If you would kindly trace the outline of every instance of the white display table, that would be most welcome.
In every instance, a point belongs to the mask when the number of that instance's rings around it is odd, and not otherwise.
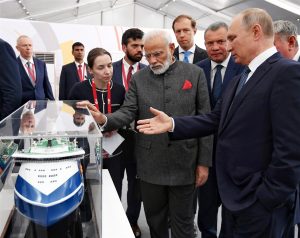
[[[134,238],[134,235],[132,231],[128,220],[121,202],[119,198],[111,178],[108,170],[103,170],[102,177],[103,182],[102,191],[102,232],[103,238],[116,238],[120,237],[125,238]]]

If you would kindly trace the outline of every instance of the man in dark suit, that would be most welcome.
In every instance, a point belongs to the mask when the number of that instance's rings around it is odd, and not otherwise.
[[[22,35],[17,39],[17,44],[16,49],[20,52],[20,56],[17,59],[21,78],[22,86],[22,104],[30,100],[54,100],[54,98],[50,82],[49,81],[46,66],[44,62],[34,57],[33,56],[33,49],[32,40],[28,36]]]
[[[286,20],[279,20],[274,22],[274,32],[275,30],[274,44],[277,49],[281,54],[283,57],[300,62],[300,54],[299,43],[297,39],[297,26],[291,22]]]
[[[141,201],[139,188],[139,184],[137,178],[136,159],[134,155],[135,137],[134,125],[130,126],[129,125],[123,130],[119,132],[125,139],[122,145],[122,147],[124,158],[122,162],[122,176],[126,170],[128,184],[127,199],[127,208],[126,212],[127,216],[132,228],[135,237],[141,237],[141,231],[138,225],[138,219],[141,207]],[[125,54],[124,58],[120,60],[113,63],[113,82],[123,85],[126,91],[128,91],[132,74],[147,66],[145,64],[139,63],[143,56],[143,47],[144,47],[142,38],[144,34],[140,29],[136,28],[130,28],[123,33],[122,38],[122,49]]]
[[[6,42],[0,38],[0,120],[4,119],[7,116],[21,105],[22,93],[21,79],[20,78],[19,70],[15,54],[11,46]]]
[[[196,63],[202,60],[207,58],[208,56],[205,50],[197,46],[194,42],[194,34],[195,36],[197,30],[196,25],[196,21],[191,17],[187,15],[178,15],[174,20],[172,24],[172,28],[176,37],[179,46],[175,48],[174,52],[174,56],[178,59],[176,60],[184,61],[188,63]]]
[[[72,54],[74,57],[74,62],[67,64],[62,67],[60,78],[59,87],[59,100],[67,100],[71,89],[75,83],[80,82],[90,77],[87,64],[85,63],[84,62],[85,50],[84,45],[80,42],[75,42],[72,46]]]
[[[300,53],[299,44],[297,38],[297,26],[292,23],[292,22],[285,20],[278,20],[273,23],[275,36],[274,39],[274,44],[278,51],[279,52],[280,52],[283,57],[296,61],[300,62]],[[293,220],[292,218],[291,221],[286,233],[285,237],[288,238],[294,238],[295,236]],[[300,238],[299,223],[298,225],[298,238]],[[291,219],[293,216],[293,214],[291,214]]]
[[[264,237],[281,238],[289,222],[289,215],[293,209],[295,213],[294,221],[299,222],[298,189],[300,174],[300,148],[299,144],[300,134],[300,63],[285,59],[281,56],[273,45],[274,36],[271,16],[262,9],[252,8],[243,11],[234,18],[228,32],[229,48],[237,63],[247,65],[247,69],[239,76],[234,78],[223,93],[213,112],[205,115],[177,118],[173,119],[158,110],[150,109],[155,113],[156,117],[138,122],[140,131],[149,134],[161,133],[167,131],[173,131],[170,135],[175,139],[184,139],[208,135],[217,131],[218,137],[216,152],[216,161],[217,181],[221,200],[231,218],[233,233],[228,237]]]
[[[223,90],[224,91],[231,80],[235,76],[241,73],[244,67],[234,62],[234,59],[228,51],[228,44],[227,37],[228,27],[226,23],[222,22],[215,22],[206,29],[204,33],[204,37],[208,58],[197,63],[196,65],[200,66],[205,72],[210,98],[211,108],[213,109]],[[198,188],[198,226],[201,233],[201,237],[206,238],[217,237],[217,223],[218,209],[221,204],[221,202],[217,186],[215,166],[215,151],[217,135],[214,139],[213,161],[213,165],[209,170],[209,174],[207,182],[202,186]],[[224,213],[224,209],[222,209],[222,225],[220,235],[219,237],[226,237],[226,219]]]
[[[173,238],[190,238],[194,236],[193,231],[194,213],[193,202],[195,187],[205,184],[208,174],[208,168],[211,164],[211,157],[212,139],[208,138],[186,140],[171,142],[166,134],[157,136],[147,136],[137,133],[136,138],[135,154],[137,159],[137,170],[140,180],[142,199],[147,220],[152,238],[169,238],[169,224]],[[104,116],[90,103],[84,102],[78,103],[78,106],[88,106],[97,122],[108,130],[125,126],[134,120],[150,117],[149,105],[153,104],[173,115],[193,115],[208,112],[210,108],[205,76],[202,70],[197,66],[177,61],[172,57],[175,47],[167,31],[158,30],[147,32],[144,37],[145,56],[150,65],[133,75],[124,103],[118,111]],[[171,223],[168,224],[168,217]]]

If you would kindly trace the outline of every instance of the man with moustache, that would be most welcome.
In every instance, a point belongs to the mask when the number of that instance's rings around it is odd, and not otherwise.
[[[122,144],[122,149],[124,157],[121,168],[123,177],[126,170],[128,184],[127,199],[127,209],[126,211],[127,217],[131,225],[135,237],[141,237],[141,231],[138,225],[138,219],[141,207],[141,201],[138,181],[137,176],[136,159],[134,156],[134,149],[135,135],[134,126],[127,125],[125,129],[120,131],[120,134],[126,139]],[[134,73],[147,66],[145,64],[139,63],[143,56],[143,41],[142,39],[144,34],[139,28],[130,28],[123,33],[122,38],[122,49],[125,54],[124,58],[113,63],[113,82],[123,85],[127,92],[130,85],[131,77]]]
[[[135,153],[137,160],[137,173],[140,178],[141,192],[147,221],[152,238],[169,238],[169,232],[168,217],[170,220],[171,234],[173,238],[190,238],[194,237],[193,230],[194,213],[193,201],[195,186],[203,185],[206,181],[208,174],[208,168],[211,164],[211,153],[212,141],[210,137],[199,139],[183,140],[179,142],[173,142],[169,140],[167,133],[156,136],[146,136],[137,132],[136,139]],[[192,64],[187,64],[174,59],[173,54],[175,46],[172,42],[171,37],[165,30],[149,31],[144,37],[145,56],[150,66],[133,74],[124,103],[118,111],[110,114],[102,115],[92,104],[85,102],[77,103],[81,107],[88,106],[97,122],[107,130],[115,129],[127,125],[135,119],[142,119],[150,117],[149,106],[153,105],[166,111],[170,115],[195,115],[210,111],[206,81],[203,71],[198,67]]]
[[[178,15],[174,20],[172,26],[176,39],[179,45],[174,51],[174,55],[178,60],[183,61],[187,63],[192,63],[194,64],[198,62],[207,58],[208,56],[205,50],[197,46],[194,42],[194,36],[196,33],[197,29],[196,25],[196,21],[191,17],[187,15]]]
[[[205,46],[208,54],[208,58],[199,62],[196,64],[204,70],[206,77],[210,98],[211,108],[213,109],[217,102],[221,94],[226,88],[231,80],[237,75],[241,74],[244,68],[243,66],[235,63],[233,58],[228,50],[228,42],[227,37],[228,27],[226,23],[222,22],[216,22],[207,27],[204,33]],[[214,137],[213,161],[213,165],[209,170],[209,174],[208,179],[205,185],[198,188],[198,225],[202,238],[217,238],[217,225],[218,209],[221,204],[221,201],[218,190],[215,166],[215,152],[217,140],[217,136]],[[230,229],[227,224],[225,208],[222,206],[222,224],[219,237],[226,237],[226,230]]]

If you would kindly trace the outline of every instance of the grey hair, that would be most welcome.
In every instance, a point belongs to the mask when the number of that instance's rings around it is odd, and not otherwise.
[[[257,8],[250,8],[241,12],[240,14],[242,17],[242,23],[244,27],[248,30],[255,24],[259,24],[260,25],[265,36],[270,38],[273,37],[274,37],[273,22],[271,17],[265,10]]]
[[[165,41],[165,44],[168,45],[171,43],[172,43],[172,39],[170,34],[166,31],[162,30],[153,30],[148,32],[144,35],[143,39],[145,43],[154,39],[159,38],[160,38]]]
[[[274,28],[274,32],[280,36],[280,38],[284,38],[286,39],[291,36],[295,36],[296,40],[296,46],[298,46],[297,35],[297,26],[290,21],[284,20],[277,20],[276,22],[275,20],[273,24]]]
[[[216,21],[218,22],[215,22],[209,25],[206,29],[204,33],[204,37],[206,33],[208,31],[216,31],[221,28],[225,28],[228,32],[228,25],[224,22],[220,21]]]
[[[17,38],[16,42],[18,46],[19,45],[21,40],[25,38],[31,39],[30,38],[30,37],[26,35],[21,35]]]

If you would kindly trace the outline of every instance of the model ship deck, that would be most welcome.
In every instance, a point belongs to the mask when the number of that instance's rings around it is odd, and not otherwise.
[[[27,159],[34,160],[57,159],[81,159],[85,153],[82,148],[78,148],[76,140],[70,141],[67,139],[42,139],[38,141],[33,141],[29,149],[24,149],[20,151],[14,152],[13,157],[17,160]]]

